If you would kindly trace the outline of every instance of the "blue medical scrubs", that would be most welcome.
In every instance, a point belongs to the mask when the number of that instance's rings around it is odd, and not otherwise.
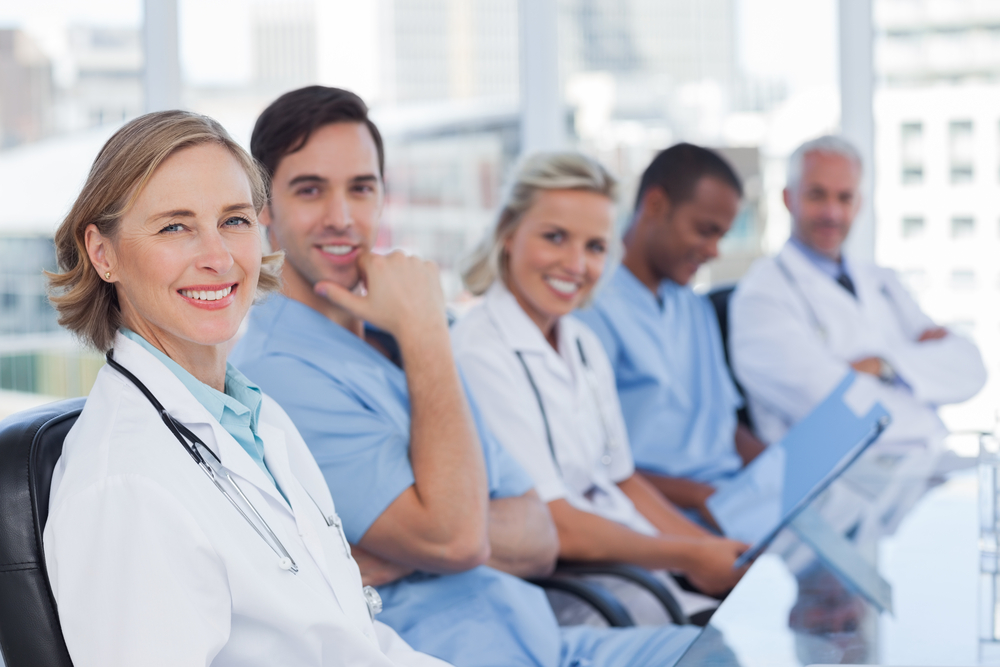
[[[616,382],[636,466],[655,473],[714,484],[738,471],[743,464],[735,448],[736,413],[742,402],[725,361],[717,320],[710,302],[687,287],[664,279],[654,294],[625,267],[620,265],[589,308],[576,315],[592,328],[604,345],[616,375]]]
[[[248,330],[231,356],[231,361],[287,411],[313,453],[324,474],[350,542],[357,544],[371,525],[399,495],[415,482],[408,457],[410,412],[405,373],[367,343],[308,306],[276,294],[251,311]],[[697,629],[672,627],[616,630],[595,628],[559,628],[543,591],[520,579],[483,565],[462,573],[446,575],[418,573],[379,588],[385,610],[377,618],[397,631],[412,647],[462,667],[528,665],[543,667],[598,665],[672,665],[698,634]],[[529,477],[486,430],[474,404],[472,409],[485,457],[491,498],[520,496],[533,487]]]

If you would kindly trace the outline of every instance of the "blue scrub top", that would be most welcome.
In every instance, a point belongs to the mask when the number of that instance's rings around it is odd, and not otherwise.
[[[717,319],[709,301],[686,287],[664,279],[655,295],[625,267],[620,265],[589,308],[576,313],[600,338],[611,362],[636,465],[651,472],[713,484],[737,472],[743,464],[735,448],[736,412],[742,403],[725,361]]]
[[[410,409],[405,373],[364,341],[311,308],[278,294],[251,311],[248,329],[231,356],[231,361],[287,411],[314,455],[326,479],[350,543],[357,543],[376,519],[414,480],[409,460]],[[559,627],[542,590],[518,578],[484,566],[451,576],[418,573],[379,588],[385,610],[377,618],[397,631],[412,647],[458,664],[480,663],[485,655],[493,665],[559,665],[563,647]],[[469,400],[484,452],[491,498],[521,496],[533,487],[531,479],[486,429],[476,406]]]

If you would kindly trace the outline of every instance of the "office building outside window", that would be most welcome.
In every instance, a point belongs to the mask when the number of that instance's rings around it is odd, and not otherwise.
[[[901,143],[902,183],[907,184],[921,184],[924,178],[923,135],[923,124],[918,122],[908,122],[901,125]]]
[[[901,271],[900,275],[903,283],[908,289],[917,294],[922,292],[928,288],[928,279],[927,272],[922,269],[910,269]]]
[[[992,428],[995,409],[1000,400],[1000,337],[989,334],[1000,329],[1000,310],[993,284],[1000,244],[1000,214],[1000,31],[996,30],[999,0],[874,0],[876,85],[874,107],[876,127],[875,165],[876,261],[906,274],[920,268],[927,276],[918,289],[916,280],[905,280],[929,316],[958,333],[974,334],[990,373],[985,390],[966,405],[943,408],[943,419],[954,428]],[[912,225],[898,223],[907,218],[923,218],[923,233],[917,233]],[[986,293],[980,288],[988,283],[991,289]]]
[[[951,238],[956,239],[969,238],[975,236],[975,222],[974,218],[967,216],[956,216],[951,219]]]
[[[925,227],[924,217],[912,216],[910,217],[904,217],[902,221],[902,233],[904,238],[913,238],[923,236]]]
[[[971,269],[956,269],[951,272],[951,285],[954,289],[964,291],[974,290],[976,287],[976,272]]]
[[[973,181],[974,172],[973,161],[974,157],[973,144],[973,123],[969,120],[951,121],[949,128],[950,176],[951,184],[967,184]]]

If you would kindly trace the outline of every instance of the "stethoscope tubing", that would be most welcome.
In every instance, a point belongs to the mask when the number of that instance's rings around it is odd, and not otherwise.
[[[148,388],[133,374],[113,359],[113,349],[106,354],[107,364],[133,383],[155,408],[168,429],[223,495],[237,510],[260,537],[279,557],[279,567],[295,574],[298,570],[298,566],[280,540],[238,484],[228,472],[215,469],[201,453],[199,446],[209,453],[217,465],[221,465],[221,460],[202,440],[182,424],[173,419]],[[223,486],[219,480],[220,472],[234,488],[259,522],[254,521]],[[329,519],[323,517],[329,524]]]
[[[596,405],[604,437],[604,451],[600,461],[605,465],[610,465],[612,461],[612,453],[618,446],[612,436],[609,423],[601,401],[596,380],[590,375],[593,371],[589,364],[583,348],[582,341],[577,336],[576,345],[584,371],[585,381],[592,398]],[[530,370],[520,350],[515,350],[515,354],[524,370],[536,400],[544,425],[548,447],[554,464],[561,473],[561,470],[556,453],[550,424],[541,394]]]

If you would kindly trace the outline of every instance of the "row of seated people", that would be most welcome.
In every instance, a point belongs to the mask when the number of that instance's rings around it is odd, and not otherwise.
[[[733,169],[714,152],[684,143],[659,153],[643,175],[620,266],[603,276],[618,242],[614,229],[615,179],[595,160],[569,153],[537,155],[518,167],[494,225],[463,267],[466,286],[484,298],[449,330],[436,266],[401,253],[372,254],[384,201],[382,140],[361,99],[347,91],[313,86],[282,95],[257,119],[249,157],[214,120],[184,112],[151,113],[124,126],[102,149],[79,198],[56,236],[61,272],[50,277],[62,323],[109,357],[55,468],[44,540],[46,566],[73,664],[534,665],[670,665],[698,636],[697,628],[672,624],[662,608],[620,580],[599,580],[626,603],[639,628],[597,628],[588,608],[547,594],[526,580],[551,573],[557,560],[630,563],[647,568],[693,613],[710,611],[744,572],[732,566],[746,545],[719,534],[704,504],[716,484],[751,461],[766,445],[736,419],[741,397],[729,375],[711,305],[687,286],[701,264],[713,258],[738,212],[742,191]],[[933,406],[977,392],[984,372],[969,341],[932,325],[887,272],[844,260],[839,251],[856,211],[861,160],[840,140],[824,139],[792,156],[800,171],[785,193],[796,234],[779,258],[803,277],[775,286],[767,262],[753,270],[733,302],[732,361],[768,442],[801,417],[853,367],[925,422],[908,446],[934,448],[942,431]],[[720,642],[699,642],[700,660],[719,660],[729,650]],[[817,276],[826,276],[843,302],[827,309]],[[247,328],[230,354],[231,345],[248,311]],[[264,254],[260,225],[275,253]]]

